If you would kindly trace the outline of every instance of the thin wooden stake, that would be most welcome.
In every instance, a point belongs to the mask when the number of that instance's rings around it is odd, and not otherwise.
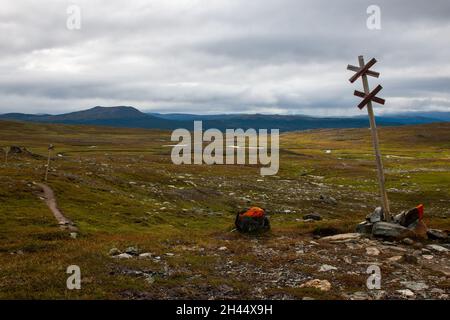
[[[383,205],[384,217],[387,222],[391,221],[391,216],[388,198],[385,187],[385,179],[383,166],[381,154],[379,147],[379,143],[378,136],[374,114],[372,106],[372,102],[369,100],[367,104],[367,108],[369,117],[372,136],[373,145],[375,152],[378,176],[380,192],[381,199]],[[361,76],[365,94],[369,96],[370,92],[367,76],[366,73]],[[365,67],[363,55],[358,57],[360,68]]]
[[[53,149],[54,148],[52,144],[50,144],[48,150],[48,156],[46,169],[45,176],[45,182],[47,182],[49,170],[50,165],[51,153],[51,152]]]

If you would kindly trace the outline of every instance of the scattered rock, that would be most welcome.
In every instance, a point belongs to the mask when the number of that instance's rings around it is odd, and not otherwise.
[[[9,154],[18,154],[22,153],[22,148],[18,146],[13,146],[15,145],[9,147]]]
[[[415,233],[411,230],[398,224],[385,222],[377,222],[374,226],[372,232],[372,236],[384,238],[400,240],[409,237],[414,237]]]
[[[380,250],[378,248],[374,247],[367,247],[366,250],[366,254],[369,255],[374,256],[378,256],[380,254]]]
[[[417,256],[409,254],[405,254],[404,256],[403,254],[403,258],[402,256],[404,262],[412,264],[416,264],[418,263],[418,259]]]
[[[450,266],[449,266],[445,264],[440,264],[432,263],[429,261],[423,261],[422,264],[422,266],[426,268],[440,273],[446,277],[450,277]]]
[[[115,257],[119,259],[129,259],[133,257],[133,256],[127,253],[122,253],[120,254],[113,257]]]
[[[420,242],[415,242],[411,245],[416,249],[421,249],[423,248],[423,244]]]
[[[139,255],[139,251],[137,247],[133,246],[128,247],[125,251],[125,253],[126,253],[130,255],[135,256]]]
[[[433,259],[433,255],[422,255],[423,258],[427,260],[432,260]]]
[[[113,248],[109,251],[109,255],[111,256],[115,256],[120,254],[121,253],[120,250],[114,247],[115,248]]]
[[[428,244],[430,245],[425,246],[429,249],[439,252],[444,253],[449,251],[448,249],[442,246],[434,244]]]
[[[350,257],[346,256],[343,258],[343,259],[345,263],[350,264],[352,264],[352,259]]]
[[[331,285],[329,281],[325,280],[315,279],[308,281],[300,286],[301,287],[305,287],[314,288],[318,289],[322,291],[328,291],[331,289]]]
[[[387,259],[388,262],[397,263],[402,263],[417,264],[418,262],[418,257],[414,255],[409,254],[405,254],[401,256],[394,256]]]
[[[390,262],[402,262],[403,260],[403,256],[393,256],[387,259]]]
[[[441,230],[435,229],[428,229],[427,234],[429,239],[436,240],[443,240],[447,239],[448,235],[447,233]]]
[[[322,220],[322,216],[320,214],[316,213],[310,213],[312,214],[307,214],[303,216],[303,220],[314,220],[318,221]]]
[[[364,222],[359,223],[356,228],[356,232],[358,233],[365,234],[371,234],[372,232],[373,227],[373,223],[371,223],[367,221],[362,221]]]
[[[412,254],[417,257],[420,257],[422,255],[422,251],[420,250],[414,250]]]
[[[71,238],[76,239],[78,234],[75,232],[71,232],[70,235]]]
[[[225,251],[229,249],[225,246],[221,246],[223,247],[219,247],[218,250],[221,251]]]
[[[322,264],[324,265],[321,265],[318,271],[321,272],[326,272],[334,270],[338,270],[337,268],[331,265],[326,264]]]
[[[409,245],[413,245],[414,243],[414,241],[412,239],[408,238],[404,238],[402,241],[403,243]]]
[[[372,213],[367,215],[366,218],[367,221],[371,223],[375,223],[384,220],[384,216],[382,207],[377,207]]]
[[[358,291],[359,292],[355,292],[347,297],[350,299],[351,300],[369,300],[370,298],[368,294],[366,292]]]
[[[430,290],[431,293],[436,294],[444,294],[445,292],[445,290],[438,288],[434,288]]]
[[[145,280],[148,284],[153,284],[155,281],[154,277],[151,275],[146,275]]]
[[[146,252],[147,253],[143,253],[139,254],[139,257],[142,258],[150,258],[152,257],[152,253]]]
[[[413,297],[415,296],[414,292],[410,291],[412,290],[406,289],[402,289],[404,290],[395,290],[403,296],[406,297],[411,298],[409,297]]]
[[[375,300],[379,300],[386,299],[387,293],[386,291],[382,290],[373,290],[370,292],[373,297]]]
[[[404,281],[400,283],[407,288],[415,291],[420,291],[425,290],[429,288],[430,287],[423,282],[405,281]]]
[[[333,242],[336,241],[346,241],[357,240],[361,238],[361,234],[359,233],[346,233],[344,234],[339,234],[331,236],[327,236],[320,239],[320,240]]]
[[[234,291],[234,288],[228,285],[224,284],[218,286],[218,291],[219,289],[222,293],[227,294],[228,294]]]
[[[325,203],[332,205],[337,205],[337,200],[334,198],[330,196],[324,195],[320,195],[320,200]]]
[[[405,253],[405,252],[409,251],[405,249],[405,248],[393,245],[389,245],[387,246],[383,246],[384,249],[392,250]]]

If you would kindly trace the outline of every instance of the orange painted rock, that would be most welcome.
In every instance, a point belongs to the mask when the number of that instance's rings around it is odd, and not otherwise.
[[[238,231],[243,232],[250,232],[265,231],[270,229],[270,224],[268,219],[265,215],[264,209],[257,207],[250,207],[247,211],[236,214],[235,225]]]

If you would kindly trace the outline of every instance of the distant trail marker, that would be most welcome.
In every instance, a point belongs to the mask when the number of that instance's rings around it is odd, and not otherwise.
[[[8,158],[9,148],[7,147],[4,148],[5,156],[5,165],[9,164],[8,163]]]
[[[51,155],[51,151],[55,149],[54,148],[53,144],[50,144],[48,148],[48,156],[46,169],[44,182],[45,181],[47,181],[48,177],[49,170],[50,164]]]
[[[362,92],[355,90],[354,95],[363,98],[361,102],[358,106],[358,108],[363,109],[366,105],[369,117],[373,143],[373,145],[375,152],[381,198],[384,212],[384,217],[386,221],[391,221],[391,216],[388,199],[385,186],[385,179],[381,153],[379,147],[379,142],[375,119],[371,101],[384,105],[385,100],[376,96],[381,90],[383,86],[379,85],[372,91],[370,91],[367,75],[378,78],[380,74],[369,69],[378,61],[374,58],[373,58],[365,65],[363,56],[358,56],[359,63],[359,67],[350,65],[347,66],[347,69],[356,73],[348,80],[353,84],[360,76],[362,81],[364,92]]]

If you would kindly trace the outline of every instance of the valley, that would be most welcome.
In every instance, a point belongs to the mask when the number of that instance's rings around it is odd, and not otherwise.
[[[434,242],[396,243],[363,238],[340,243],[321,240],[325,236],[354,231],[357,224],[379,205],[375,166],[369,129],[321,129],[283,133],[280,137],[280,167],[277,175],[261,177],[258,165],[174,165],[170,158],[170,131],[89,126],[0,121],[0,146],[20,146],[41,157],[17,153],[9,154],[8,163],[0,163],[0,298],[51,299],[268,299],[347,299],[368,298],[372,299],[449,298],[449,254],[427,247]],[[450,230],[450,123],[434,123],[411,126],[381,127],[379,131],[391,209],[395,214],[422,203],[425,207],[425,222],[429,227]],[[265,207],[271,223],[271,231],[257,236],[241,234],[234,230],[234,217],[238,211],[249,206]],[[61,229],[46,204],[37,183],[42,182],[45,170],[47,148],[50,143],[55,145],[47,184],[54,192],[60,209],[78,228],[76,237]],[[379,265],[382,273],[381,290],[366,289],[367,267],[372,264]],[[68,290],[66,268],[70,265],[81,266],[81,290]],[[305,284],[314,279],[329,281],[330,287],[323,290]],[[313,213],[320,215],[321,221],[306,221],[302,216]],[[120,257],[111,253],[112,249],[127,254]]]

